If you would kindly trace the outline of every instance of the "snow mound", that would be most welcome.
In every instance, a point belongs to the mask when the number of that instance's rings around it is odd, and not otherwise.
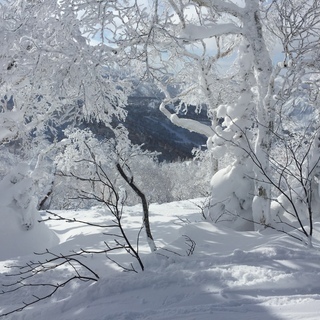
[[[1,208],[0,217],[1,215],[0,234],[0,261],[31,254],[34,252],[39,252],[58,244],[59,240],[55,233],[51,230],[48,227],[45,223],[40,223],[41,218],[40,213],[34,213],[33,217],[36,221],[34,223],[32,228],[27,230],[22,228],[19,216],[11,208]]]

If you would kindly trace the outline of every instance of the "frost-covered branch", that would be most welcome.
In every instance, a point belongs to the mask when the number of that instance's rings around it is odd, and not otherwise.
[[[191,2],[195,3],[201,7],[201,6],[209,8],[213,8],[215,10],[219,13],[227,13],[236,17],[241,17],[244,10],[240,7],[234,3],[228,1],[218,0],[194,0]]]
[[[10,266],[10,268],[18,271],[7,274],[8,278],[17,279],[5,284],[0,285],[5,289],[1,290],[0,294],[8,294],[21,291],[27,288],[32,288],[34,293],[29,296],[27,300],[23,301],[21,306],[9,311],[3,311],[0,315],[0,317],[5,317],[16,312],[22,311],[27,308],[39,302],[47,299],[51,297],[60,289],[64,287],[68,284],[75,281],[81,281],[85,282],[92,281],[98,281],[99,277],[100,276],[80,260],[84,252],[77,253],[73,253],[65,255],[61,254],[56,254],[48,250],[45,252],[36,255],[45,257],[45,260],[30,261],[24,265],[20,266]],[[37,281],[37,277],[48,272],[56,271],[62,267],[71,269],[69,274],[57,282]],[[43,293],[43,287],[47,291]]]
[[[178,115],[169,111],[166,106],[167,101],[163,101],[160,105],[159,109],[172,123],[179,126],[192,132],[196,132],[205,136],[209,138],[210,137],[212,136],[213,132],[210,126],[205,125],[195,120],[191,119],[180,118]]]
[[[186,25],[184,29],[183,29],[180,37],[184,40],[191,41],[195,41],[212,38],[214,37],[218,37],[222,35],[236,34],[240,34],[244,31],[239,27],[232,23],[228,23],[226,24],[218,24],[208,27],[204,26],[200,26],[189,24]]]

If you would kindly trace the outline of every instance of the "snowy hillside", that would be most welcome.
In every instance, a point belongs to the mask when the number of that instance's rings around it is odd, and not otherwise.
[[[175,320],[180,319],[213,320],[314,320],[319,319],[320,309],[320,267],[319,262],[320,224],[315,224],[314,249],[308,249],[290,236],[269,231],[261,232],[236,232],[229,229],[218,227],[201,220],[200,210],[197,205],[201,204],[203,199],[158,205],[154,204],[150,206],[152,232],[159,250],[155,253],[150,253],[143,233],[140,242],[140,251],[145,267],[145,272],[124,272],[103,255],[93,255],[81,260],[101,277],[97,282],[71,282],[59,290],[50,298],[33,305],[21,312],[4,317],[9,320],[67,320],[71,319],[84,320]],[[101,233],[106,231],[93,226],[51,220],[45,223],[54,234],[50,241],[50,251],[59,254],[81,249],[101,249],[110,237]],[[44,259],[44,256],[32,256],[32,248],[25,246],[25,255],[15,256],[20,253],[17,246],[5,244],[10,248],[11,257],[0,257],[0,283],[4,285],[14,282],[15,277],[6,277],[17,270],[6,266],[21,265],[30,260]],[[33,300],[33,294],[41,297],[49,288],[40,286],[40,291],[33,287],[27,287],[0,296],[0,313],[5,313]],[[73,212],[69,211],[59,212],[60,216],[90,221],[94,223],[108,223],[111,219],[102,208],[96,207],[91,210]],[[141,226],[141,206],[126,207],[124,224],[130,238],[134,239]],[[33,276],[33,284],[54,283],[70,277],[71,268],[63,267]],[[126,253],[114,253],[111,258],[124,265],[134,261]],[[49,243],[39,235],[37,240],[44,245]],[[17,244],[25,241],[24,232],[17,240]],[[49,214],[43,212],[41,217],[46,218]],[[8,287],[2,286],[1,290],[8,290]]]

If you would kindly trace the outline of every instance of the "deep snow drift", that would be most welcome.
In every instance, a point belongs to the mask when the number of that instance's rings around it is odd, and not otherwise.
[[[273,232],[236,232],[201,220],[200,209],[193,203],[200,204],[202,199],[158,205],[154,204],[150,206],[151,215],[150,220],[154,238],[159,249],[157,253],[150,253],[143,234],[140,241],[140,251],[145,267],[145,272],[124,272],[104,256],[89,256],[84,261],[99,274],[100,278],[98,282],[73,282],[58,290],[53,297],[32,306],[21,312],[5,317],[5,319],[60,320],[76,319],[95,320],[136,320],[140,319],[161,320],[191,319],[222,320],[318,320],[320,313],[320,254],[319,250],[320,236],[320,224],[315,224],[314,249],[306,248],[301,243],[287,235]],[[103,248],[107,235],[102,234],[105,230],[90,226],[84,226],[78,223],[66,223],[62,221],[50,221],[45,223],[59,239],[59,244],[53,244],[50,250],[57,253],[65,253],[82,248]],[[8,256],[0,257],[0,284],[7,284],[13,281],[12,277],[6,277],[15,270],[4,266],[20,265],[27,261],[37,259],[31,254],[32,248],[24,248],[25,256],[16,257],[22,254],[17,247],[9,243],[1,243],[11,250],[11,260],[6,260]],[[0,312],[4,313],[32,299],[33,289],[29,287],[9,294],[0,295]],[[103,209],[98,207],[91,210],[74,212],[69,211],[59,212],[63,216],[72,217],[97,223],[106,223],[111,220]],[[141,206],[127,207],[124,223],[130,238],[134,239],[141,226]],[[34,283],[56,283],[59,279],[68,277],[71,271],[68,267],[53,271],[33,278]],[[111,257],[124,264],[133,262],[131,257],[123,253],[118,253]],[[193,254],[189,251],[193,242],[195,245]],[[36,239],[41,242],[41,233]],[[42,213],[43,218],[49,214]]]

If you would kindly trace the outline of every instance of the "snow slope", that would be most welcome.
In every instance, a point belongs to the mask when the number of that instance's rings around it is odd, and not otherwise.
[[[200,209],[194,204],[200,204],[202,199],[158,205],[151,205],[151,225],[156,243],[159,249],[157,253],[150,254],[143,234],[140,241],[140,250],[146,271],[137,273],[120,271],[118,267],[103,256],[90,256],[85,260],[88,265],[100,274],[99,281],[90,283],[74,282],[61,289],[51,298],[36,304],[21,312],[5,317],[10,320],[66,320],[70,319],[85,320],[174,320],[178,319],[223,320],[315,320],[320,318],[320,253],[318,247],[320,240],[319,232],[315,232],[315,249],[309,249],[287,235],[267,231],[263,233],[253,232],[237,232],[201,221]],[[76,223],[64,223],[60,221],[48,221],[47,225],[58,236],[60,243],[49,249],[55,252],[67,252],[81,248],[103,247],[103,242],[108,236],[102,234],[102,230],[92,226],[86,226]],[[4,313],[21,305],[21,301],[30,301],[34,292],[31,287],[0,296],[0,312]],[[63,216],[103,223],[111,220],[102,208],[94,208],[88,211],[58,212]],[[20,264],[34,258],[30,252],[24,256],[14,257],[14,248],[11,248],[12,259],[0,262],[0,284],[12,283],[12,278],[4,275],[14,271],[4,265]],[[128,234],[133,240],[141,225],[141,210],[140,206],[126,208],[125,226],[130,230]],[[58,281],[59,277],[67,277],[70,271],[65,268],[33,278],[37,283]],[[132,262],[128,256],[122,253],[112,257],[121,263]],[[189,255],[191,239],[195,244],[193,255]],[[316,224],[316,230],[320,230],[320,224]]]

